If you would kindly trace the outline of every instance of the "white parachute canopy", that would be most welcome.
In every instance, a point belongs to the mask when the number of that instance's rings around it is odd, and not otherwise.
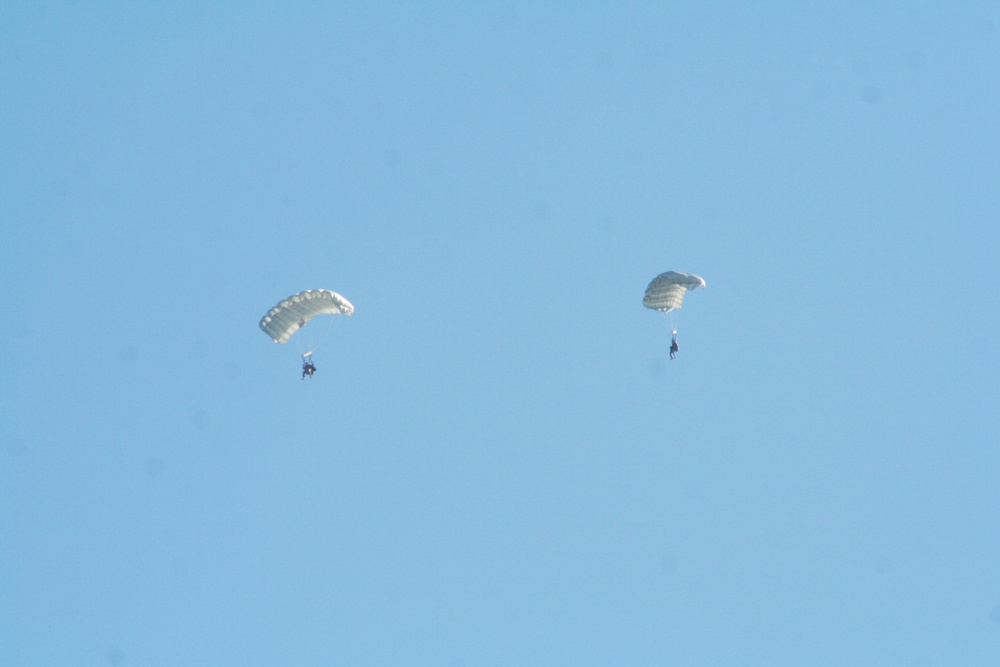
[[[646,290],[643,302],[645,307],[666,313],[681,308],[684,297],[687,291],[706,286],[705,280],[697,275],[673,271],[669,271],[659,275],[651,281]]]
[[[285,343],[301,328],[315,316],[323,314],[341,314],[351,316],[354,311],[353,305],[341,295],[330,290],[316,289],[302,292],[288,297],[269,310],[259,323],[260,328],[277,343]]]

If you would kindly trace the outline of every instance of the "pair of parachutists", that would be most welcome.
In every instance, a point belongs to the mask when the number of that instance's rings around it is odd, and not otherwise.
[[[277,343],[283,344],[289,341],[297,331],[318,315],[330,314],[353,315],[354,306],[337,292],[321,289],[305,290],[284,299],[268,311],[259,323],[260,328]],[[668,314],[680,308],[687,292],[706,285],[705,281],[697,275],[673,271],[668,271],[659,275],[650,282],[646,290],[643,301],[645,307]],[[316,370],[312,358],[313,352],[303,353],[302,368],[302,379],[312,378]],[[669,355],[671,359],[675,358],[679,348],[672,317],[670,316],[672,337]]]

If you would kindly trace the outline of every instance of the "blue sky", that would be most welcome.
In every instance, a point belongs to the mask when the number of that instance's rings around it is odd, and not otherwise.
[[[1000,358],[996,346],[1000,188],[1000,9],[983,3],[765,3],[627,3],[48,3],[5,3],[0,10],[0,289],[9,314],[0,370],[0,663],[15,665],[771,665],[994,665],[1000,663]],[[256,323],[283,296],[312,287],[336,290],[355,303],[355,316],[315,320],[285,347],[271,343]],[[694,272],[708,281],[678,313],[680,356],[669,362],[667,319],[640,306],[646,283],[663,270]],[[314,348],[317,377],[299,380],[299,353]]]

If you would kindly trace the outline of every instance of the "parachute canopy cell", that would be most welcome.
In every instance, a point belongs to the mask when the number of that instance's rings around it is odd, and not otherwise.
[[[645,307],[663,312],[668,312],[675,309],[680,309],[685,295],[687,291],[706,286],[705,280],[697,275],[673,271],[669,271],[659,275],[651,281],[646,290],[643,302]]]
[[[269,310],[259,323],[260,328],[277,343],[285,343],[301,328],[315,316],[323,314],[341,314],[351,316],[354,311],[353,305],[341,295],[329,290],[317,289],[302,292],[288,297]]]

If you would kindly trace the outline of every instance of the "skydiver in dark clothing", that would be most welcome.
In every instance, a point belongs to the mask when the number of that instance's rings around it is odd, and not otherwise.
[[[304,380],[307,375],[311,378],[316,370],[314,364],[309,360],[303,362],[302,373],[302,380]]]
[[[672,341],[671,345],[669,349],[670,359],[674,359],[679,348],[676,338],[676,334],[672,336]]]

